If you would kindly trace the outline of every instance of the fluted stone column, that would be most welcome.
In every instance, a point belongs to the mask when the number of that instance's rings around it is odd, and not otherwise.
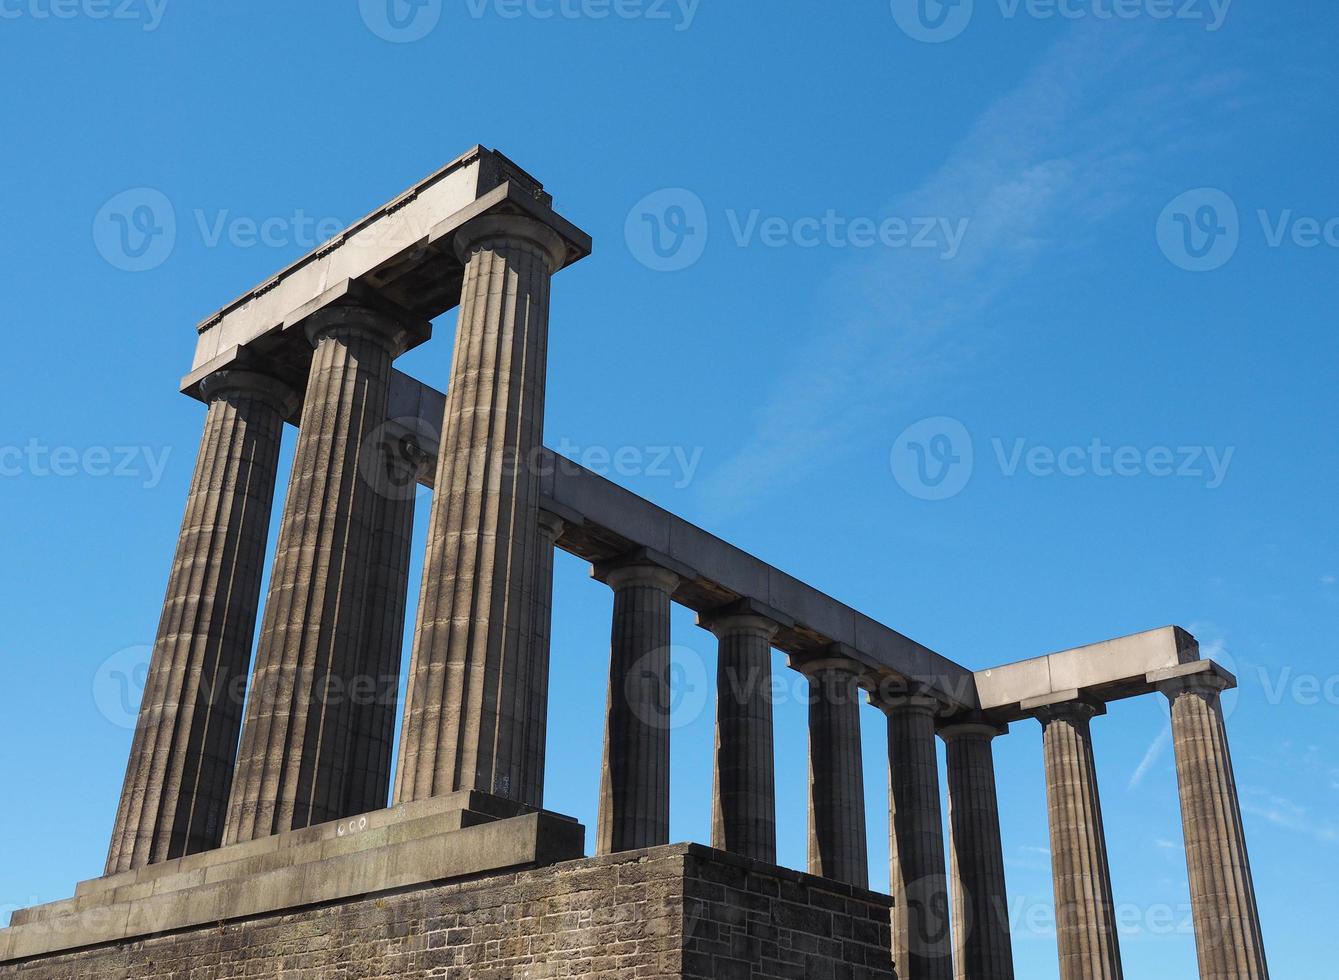
[[[311,316],[306,334],[315,346],[294,462],[265,610],[228,819],[227,843],[246,841],[347,816],[354,812],[356,781],[351,781],[355,711],[350,691],[378,668],[366,645],[366,614],[378,544],[375,533],[382,498],[360,467],[378,449],[374,431],[386,421],[392,362],[406,345],[406,330],[390,316],[359,307],[330,307]]]
[[[776,807],[771,657],[770,643],[779,625],[762,615],[729,613],[699,620],[718,638],[717,705],[713,800],[712,847],[771,864],[776,864]]]
[[[868,888],[868,863],[860,722],[860,665],[849,659],[838,657],[796,664],[809,680],[809,819],[808,872],[863,888]]]
[[[955,977],[959,980],[1015,980],[992,740],[1006,729],[983,724],[960,723],[944,727],[939,732],[946,745],[950,835],[950,876],[952,884]]]
[[[912,696],[874,696],[870,700],[886,714],[888,726],[891,895],[894,899],[892,939],[893,957],[899,980],[953,980],[951,923],[945,857],[935,725],[940,704],[931,698]]]
[[[542,759],[534,758],[529,677],[538,551],[545,547],[538,526],[539,487],[536,455],[542,445],[550,279],[563,260],[564,245],[552,230],[530,218],[491,215],[477,218],[457,233],[456,251],[466,265],[451,380],[448,391],[411,666],[395,798],[399,803],[470,789],[536,806]]]
[[[1033,712],[1042,723],[1061,980],[1119,980],[1123,977],[1109,865],[1090,731],[1090,720],[1106,710],[1099,704],[1077,699],[1036,707]]]
[[[395,733],[395,722],[406,615],[411,546],[418,481],[424,465],[424,453],[411,438],[394,436],[382,441],[378,454],[365,461],[362,470],[377,491],[372,541],[372,559],[364,625],[364,655],[369,668],[368,676],[359,678],[351,689],[354,711],[348,806],[350,815],[387,807],[392,775],[390,764]]]
[[[274,379],[240,369],[210,375],[200,387],[209,407],[154,648],[106,866],[108,875],[214,848],[221,844],[255,628],[283,423],[297,409],[297,396]]]
[[[1223,717],[1219,692],[1233,685],[1231,677],[1214,670],[1170,680],[1160,686],[1171,702],[1172,727],[1201,980],[1266,980],[1269,976],[1232,762]]]
[[[553,573],[556,543],[565,525],[561,518],[542,510],[538,518],[539,544],[536,553],[536,575],[534,587],[534,612],[531,627],[532,640],[530,650],[531,662],[528,688],[527,757],[529,761],[523,799],[532,801],[534,806],[542,806],[544,797],[551,642]]]
[[[596,854],[605,855],[669,843],[670,720],[670,598],[679,581],[678,575],[657,565],[634,563],[603,571],[605,582],[614,590],[611,653]]]

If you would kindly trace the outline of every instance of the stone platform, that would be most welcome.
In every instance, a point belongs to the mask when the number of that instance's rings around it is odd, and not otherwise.
[[[195,867],[155,873],[138,881],[83,888],[84,912],[49,907],[29,912],[13,935],[47,927],[96,910],[95,896],[111,897],[111,907],[126,906],[126,937],[71,951],[0,962],[0,977],[33,980],[225,980],[260,977],[399,978],[455,977],[476,980],[527,980],[556,977],[720,980],[724,978],[828,978],[892,980],[889,897],[691,845],[674,845],[540,867],[552,854],[542,847],[524,862],[525,841],[562,849],[580,825],[537,813],[396,843],[394,829],[369,827],[358,833],[373,837],[390,830],[382,844],[339,854],[360,835],[302,843],[330,848],[331,856],[310,863],[283,890],[261,882],[304,865],[267,871],[235,884],[233,913],[241,913],[248,893],[256,912],[212,917],[202,896],[210,884],[174,888],[173,879],[200,873],[200,857],[184,859]],[[178,909],[154,930],[147,909],[157,901]],[[455,880],[438,881],[446,851],[456,855]],[[481,866],[506,860],[507,848],[521,869],[486,872]],[[284,853],[273,849],[238,859],[243,865]],[[363,888],[362,895],[331,900],[330,893]],[[265,894],[286,905],[261,912]],[[415,821],[395,823],[403,834]],[[464,855],[476,854],[472,872]],[[148,899],[131,897],[147,887]]]

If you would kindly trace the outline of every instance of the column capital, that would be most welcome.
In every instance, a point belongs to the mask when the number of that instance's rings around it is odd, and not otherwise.
[[[769,641],[782,629],[793,625],[794,621],[780,612],[752,599],[744,598],[706,612],[700,612],[697,617],[697,625],[708,630],[720,638],[728,634],[747,633],[764,636]]]
[[[1147,674],[1145,679],[1173,703],[1181,694],[1192,693],[1204,695],[1215,694],[1237,687],[1237,680],[1234,675],[1215,662],[1206,660],[1184,664]]]
[[[1069,690],[1021,702],[1020,707],[1024,712],[1038,720],[1044,727],[1054,721],[1068,721],[1076,723],[1087,723],[1093,718],[1106,714],[1106,703],[1089,694],[1075,690]]]
[[[593,563],[590,576],[616,590],[632,584],[646,584],[673,593],[683,581],[691,581],[697,573],[667,556],[648,548],[639,548],[616,558]]]
[[[600,577],[611,589],[618,590],[629,587],[639,586],[656,588],[668,594],[672,594],[681,581],[680,577],[672,571],[657,565],[646,563],[635,563],[618,566],[607,571]]]
[[[294,416],[300,404],[300,398],[292,388],[275,378],[258,372],[234,369],[224,369],[209,375],[200,382],[200,390],[207,404],[231,394],[239,393],[261,400],[272,407],[286,420]]]
[[[555,540],[561,536],[568,523],[564,519],[550,512],[540,509],[538,516],[538,525],[541,531],[549,535]]]
[[[489,213],[472,219],[455,232],[454,246],[456,254],[462,263],[467,265],[474,250],[491,242],[510,240],[521,240],[536,246],[543,251],[548,261],[550,274],[562,268],[567,259],[567,245],[559,234],[540,220],[525,215]]]
[[[868,678],[870,668],[855,658],[855,651],[845,644],[833,643],[827,647],[801,654],[791,654],[789,660],[791,668],[812,679],[814,675],[826,673],[836,673],[852,676],[859,682],[865,682]]]
[[[332,335],[361,336],[378,343],[394,358],[406,351],[411,344],[412,328],[402,319],[389,312],[360,304],[342,304],[324,307],[307,318],[304,328],[307,339],[315,347],[325,338]]]
[[[954,719],[942,724],[937,733],[945,743],[967,739],[984,739],[988,741],[1008,733],[1010,727],[1006,724],[996,724],[984,720]]]
[[[906,713],[919,713],[937,717],[946,707],[936,698],[917,692],[889,692],[881,690],[869,691],[868,699],[870,704],[887,715]]]

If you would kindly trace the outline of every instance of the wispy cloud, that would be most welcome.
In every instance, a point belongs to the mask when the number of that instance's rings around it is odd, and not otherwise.
[[[887,428],[913,404],[925,404],[924,390],[973,357],[989,332],[991,308],[1040,264],[1087,242],[1097,224],[1150,192],[1141,185],[1152,158],[1195,143],[1204,133],[1207,102],[1221,102],[1238,83],[1230,76],[1198,71],[1184,52],[1169,50],[1168,32],[1111,31],[1093,23],[1075,27],[1018,86],[987,107],[942,165],[916,188],[889,204],[888,214],[970,220],[960,253],[949,262],[921,250],[900,249],[854,255],[822,293],[812,341],[796,350],[793,367],[777,378],[775,398],[758,410],[751,432],[734,454],[698,483],[707,508],[729,512],[764,486],[775,491],[830,463],[871,427]],[[1064,267],[1057,261],[1046,267],[1052,276]]]
[[[1131,777],[1127,789],[1133,790],[1139,787],[1148,773],[1164,753],[1171,743],[1172,737],[1170,725],[1167,725],[1154,739]]]
[[[1315,816],[1308,808],[1290,799],[1259,788],[1247,788],[1243,793],[1241,804],[1244,812],[1261,818],[1275,826],[1311,837],[1323,843],[1339,843],[1339,827],[1329,819]]]

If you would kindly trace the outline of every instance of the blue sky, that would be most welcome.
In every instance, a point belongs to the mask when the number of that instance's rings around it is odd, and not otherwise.
[[[151,643],[204,412],[177,392],[199,319],[311,248],[317,231],[352,221],[477,142],[500,149],[539,177],[597,249],[554,283],[547,442],[591,463],[601,450],[675,448],[686,463],[611,473],[614,479],[973,668],[1178,622],[1241,676],[1229,723],[1274,975],[1322,975],[1339,953],[1330,919],[1339,852],[1336,518],[1335,286],[1339,255],[1333,4],[980,0],[941,11],[876,0],[848,4],[453,0],[389,9],[379,3],[186,5],[170,0],[3,0],[0,45],[6,78],[0,255],[11,328],[0,370],[0,603],[9,704],[0,717],[3,812],[0,908],[69,896],[76,880],[100,873],[131,734],[119,679]],[[1151,699],[1118,704],[1094,728],[1128,973],[1153,979],[1193,976],[1194,954],[1165,704]],[[557,562],[549,806],[595,824],[610,596],[575,559]],[[1019,975],[1056,977],[1039,729],[1023,723],[996,745]],[[709,838],[710,704],[674,731],[673,838]],[[782,863],[803,864],[805,713],[801,685],[777,710]],[[107,214],[122,194],[160,194],[176,224],[173,244],[130,272]],[[872,881],[887,880],[883,739],[872,708],[865,720]],[[713,641],[680,610],[674,636],[687,685],[714,669]],[[454,316],[400,367],[445,386]]]

